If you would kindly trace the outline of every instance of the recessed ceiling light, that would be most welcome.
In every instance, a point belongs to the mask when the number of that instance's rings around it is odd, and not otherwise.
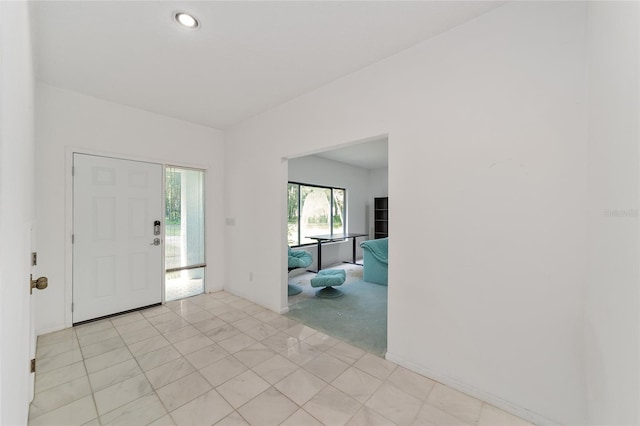
[[[193,16],[185,12],[174,12],[174,19],[176,23],[185,28],[193,30],[199,28],[199,21]]]

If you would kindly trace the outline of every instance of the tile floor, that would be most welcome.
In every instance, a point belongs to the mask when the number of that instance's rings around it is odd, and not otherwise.
[[[175,279],[171,279],[167,278],[165,282],[165,301],[173,301],[202,294],[204,290],[204,284],[202,279],[190,279],[188,276],[184,278],[182,277]]]
[[[38,337],[36,394],[30,409],[29,425],[247,425],[440,425],[521,426],[529,423],[420,375],[228,293],[223,291],[203,295],[45,335]]]

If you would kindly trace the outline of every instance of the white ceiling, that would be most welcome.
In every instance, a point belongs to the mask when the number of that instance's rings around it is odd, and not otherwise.
[[[502,2],[468,1],[371,2],[367,1],[255,2],[233,1],[224,2],[124,1],[36,1],[32,3],[36,78],[47,84],[84,93],[122,104],[212,127],[223,129],[398,52],[499,6]],[[181,30],[171,18],[176,9],[191,12],[201,21],[201,28],[196,31]]]
[[[347,146],[316,154],[314,155],[328,159],[371,170],[376,169],[384,168],[388,167],[388,140],[386,137],[381,139]]]

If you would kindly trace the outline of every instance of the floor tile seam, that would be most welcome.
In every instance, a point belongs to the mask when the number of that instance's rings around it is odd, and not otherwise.
[[[304,342],[308,345],[312,347],[319,352],[318,356],[325,354],[341,362],[344,362],[335,356],[330,353],[330,351],[333,347],[334,346],[325,347],[324,349],[322,348],[326,345],[321,344],[317,345],[310,344],[312,343]]]
[[[83,362],[84,367],[84,357],[81,351],[80,352],[82,359],[56,368],[48,371],[42,372],[39,374],[47,374],[63,368],[66,368],[74,364],[79,362]],[[34,394],[38,393],[37,386],[37,381],[38,373],[36,370],[34,381],[35,379],[34,390]],[[74,351],[76,348],[64,352],[60,354],[54,355],[55,356],[61,355],[61,354]],[[47,359],[47,357],[38,359],[36,356],[36,364],[43,359]],[[72,380],[65,381],[64,383],[59,383],[62,384],[67,383]],[[38,348],[37,343],[36,344],[36,353]],[[60,384],[52,387],[56,387]],[[85,371],[86,373],[86,366]]]
[[[336,389],[338,388],[336,388],[326,381],[320,378],[319,379],[322,383],[323,384],[321,388],[305,401],[301,404],[297,404],[301,408],[303,408],[303,406],[328,387],[331,386]],[[302,368],[299,368],[278,382],[272,386],[275,388],[275,386],[290,376],[297,372],[297,371]],[[276,390],[278,390],[279,391],[280,390],[276,388]],[[280,391],[280,392],[284,394],[284,393]]]
[[[477,425],[482,417],[485,407],[491,407],[502,412],[515,417],[523,421],[527,422],[528,421],[523,418],[515,415],[511,413],[501,409],[491,404],[484,401],[478,400],[482,403],[481,404],[480,410],[477,418],[474,423]]]
[[[389,421],[390,424],[397,425],[401,425],[406,423],[399,423],[398,423],[394,420],[392,420],[373,407],[362,403],[362,407],[366,407],[368,409],[372,411],[384,419]],[[409,425],[413,425],[418,417],[418,416],[422,410],[423,405],[425,404],[422,404],[414,416],[405,424]],[[457,425],[460,426],[462,425]]]
[[[197,371],[199,370],[187,359],[183,353],[176,348],[174,342],[171,342],[166,336],[166,333],[164,333],[156,327],[156,324],[151,324],[168,343],[168,345],[165,345],[167,346],[171,346],[175,351],[179,353],[182,358],[184,358],[187,363]],[[154,367],[153,369],[154,369],[161,366],[166,364],[170,362],[175,360],[171,360],[167,362]],[[203,333],[198,330],[198,333],[201,334],[206,337],[210,338]],[[165,346],[164,346],[162,347],[155,350],[158,350],[164,348]],[[198,350],[191,352],[190,353],[196,352]],[[141,366],[140,367],[143,371],[144,373],[144,368],[143,370]],[[193,327],[193,326],[190,322],[189,324]],[[137,360],[134,355],[134,360],[135,358],[137,362]],[[180,318],[185,319],[183,318],[182,318],[179,314]],[[211,341],[215,344],[216,342]],[[153,352],[155,351],[151,351],[149,353]],[[187,338],[188,339],[183,339],[185,340],[189,339]],[[184,340],[179,340],[182,341]]]
[[[89,343],[83,343],[83,339],[85,342],[90,339],[86,339],[87,336],[92,336],[99,333],[103,333],[107,331],[110,331],[112,328],[116,333],[116,335],[121,337],[121,334],[118,329],[112,326],[111,329],[108,328],[103,330],[98,331],[94,333],[86,334],[84,336],[78,337],[78,346],[81,347],[95,345],[93,344],[99,343],[112,338],[117,336],[115,336],[113,336],[96,340],[95,342]]]
[[[301,410],[315,420],[318,421],[319,424],[324,425],[324,423],[319,419],[314,416],[306,410],[301,406],[298,406],[298,410],[296,410],[290,415],[279,423],[282,424],[284,423],[292,417],[300,410]]]
[[[91,381],[89,377],[89,373],[83,356],[82,364],[83,362],[83,367],[85,371],[85,374],[89,383],[89,385],[92,391],[91,394],[91,399],[93,403],[93,407],[95,411],[96,418],[97,418],[100,425],[102,425],[102,420],[101,422],[100,416],[98,412],[98,408],[97,402],[95,399],[95,393],[93,390],[93,386],[91,385]]]
[[[83,351],[81,347],[80,349],[83,359],[88,359],[96,357],[117,349],[127,346],[126,342],[120,338],[121,343],[122,341],[122,346],[118,346],[109,348],[106,351],[97,353],[92,355],[85,358],[85,351]],[[97,342],[96,345],[103,343],[101,342]],[[86,352],[90,354],[90,351]],[[118,336],[117,336],[113,338],[120,337]]]
[[[158,390],[152,388],[154,393],[157,397],[167,414],[169,414],[175,423],[177,424],[177,422],[170,414],[182,407],[190,403],[205,394],[215,389],[205,378],[200,375],[210,387],[210,388],[178,406],[169,411],[169,409],[158,393],[159,388]],[[183,376],[183,378],[185,377],[187,376]],[[189,373],[192,374],[194,373]],[[169,385],[164,385],[167,386]]]
[[[425,404],[431,406],[440,410],[459,420],[464,424],[469,424],[476,425],[478,422],[480,418],[482,410],[482,405],[483,401],[478,400],[474,398],[475,399],[481,403],[480,409],[476,418],[472,422],[468,422],[467,419],[465,419],[461,418],[459,413],[454,413],[443,408],[439,407],[437,407],[433,404],[426,401]],[[450,389],[454,389],[449,387],[448,387]]]
[[[109,387],[128,379],[144,373],[144,372],[136,362],[136,364],[140,372],[140,373],[130,377],[120,380],[100,389],[95,389],[91,381],[91,375],[94,375],[100,372],[109,368],[115,367],[130,361],[132,359],[128,359],[123,361],[116,364],[111,365],[107,367],[90,374],[89,374],[87,370],[87,376],[91,389],[94,394]],[[86,364],[85,369],[86,371]]]
[[[195,328],[194,324],[196,324],[200,322],[204,321],[211,318],[200,319],[197,321],[191,320],[186,317],[181,316],[181,318],[188,322],[189,324],[190,325]],[[209,313],[209,314],[214,315],[214,314]]]
[[[133,357],[133,353],[130,351],[129,346],[131,344],[139,343],[140,341],[129,343],[127,343],[123,336],[130,333],[122,333],[118,328],[114,326],[115,327],[116,331],[131,354]],[[155,327],[154,328],[158,333],[162,334],[155,326],[154,324],[144,318],[143,319],[149,323],[149,327]],[[131,332],[135,332],[143,329],[148,327],[144,327],[138,330],[134,330]],[[152,336],[147,339],[143,339],[142,341],[155,337],[156,336]]]
[[[405,391],[399,386],[389,380],[391,376],[391,374],[388,378],[383,381],[382,385],[387,384],[392,387],[406,395],[407,395],[419,401],[423,404],[426,403],[429,396],[432,392],[435,385],[431,387],[426,397],[422,398],[416,396],[410,393]]]
[[[424,403],[426,403],[433,392],[436,386],[439,382],[438,382],[435,380],[423,375],[419,373],[417,373],[407,369],[407,371],[408,371],[417,375],[421,377],[423,377],[433,382],[433,384],[430,389],[429,391],[423,400]]]
[[[70,405],[75,403],[80,400],[89,396],[91,396],[94,404],[94,408],[95,410],[96,416],[91,419],[84,423],[86,423],[95,419],[99,417],[93,396],[93,392],[89,395],[85,395],[68,403],[56,408],[52,409],[32,418],[29,414],[28,417],[28,424],[45,415],[47,415],[53,412],[54,411],[62,409]]]
[[[163,313],[160,313],[153,315],[148,316],[143,313],[144,310],[140,311],[141,315],[148,321],[149,319],[162,314]],[[157,307],[149,308],[150,310],[153,309],[157,308],[166,307],[166,301],[165,303],[158,306]],[[146,313],[149,314],[149,312]]]
[[[373,374],[370,373],[363,368],[356,365],[357,363],[358,362],[368,354],[371,354],[367,352],[352,365],[355,368],[377,379],[382,381],[384,384],[393,373],[397,367],[397,365],[389,374],[386,378],[382,379]]]
[[[165,339],[169,344],[150,352],[139,356],[143,356],[162,349],[166,348],[167,346],[171,346],[180,356],[181,359],[182,357],[194,370],[198,371],[198,369],[186,358],[184,354],[177,349],[174,344],[170,341],[161,333],[160,333]],[[180,358],[175,358],[174,358],[155,366],[149,370],[150,371],[165,365]],[[148,372],[143,369],[138,360],[131,352],[127,345],[127,348],[132,355],[135,360],[138,364],[139,367],[145,375]]]
[[[209,318],[192,324],[191,325],[197,330],[201,333],[206,335],[206,332],[208,332],[217,328],[221,327],[222,326],[214,327],[205,331],[202,330],[195,325],[203,322],[214,319],[215,320],[222,321],[225,325],[228,324],[228,323],[223,320],[215,315],[216,314],[212,314],[213,316],[213,318]]]
[[[249,420],[250,419],[245,418],[239,411],[239,409],[236,409],[234,408],[234,412],[240,416],[240,418],[246,422],[249,426],[253,426]],[[217,422],[216,423],[216,424],[223,420],[224,420],[224,418]],[[231,413],[229,415],[225,416],[225,418],[229,416]],[[231,406],[232,407],[233,409],[233,406]],[[215,424],[213,425],[215,426]]]
[[[418,416],[425,406],[427,406],[436,409],[459,421],[461,425],[466,426],[470,426],[477,425],[480,417],[480,413],[476,420],[470,423],[468,420],[460,418],[459,416],[453,413],[426,400],[425,400],[421,406],[418,412]]]
[[[57,384],[46,389],[41,390],[37,390],[37,384],[36,384],[34,392],[34,401],[36,396],[40,393],[56,388],[56,387],[70,383],[72,381],[85,376],[81,376],[71,379],[67,379],[63,382],[57,383]],[[63,368],[68,367],[66,366],[64,367],[60,367]]]
[[[170,412],[158,394],[158,398],[167,412],[171,417],[175,424],[179,424],[172,415],[172,413],[201,397],[206,394],[212,392],[210,391],[215,391],[217,395],[225,401],[233,410],[237,412],[237,410],[222,394],[217,388],[223,385],[224,383],[218,386],[214,386],[201,374],[196,370],[205,381],[211,388],[207,390],[191,399],[191,400],[185,402],[179,406],[176,407],[172,410]],[[236,378],[239,374],[233,377]],[[227,383],[230,379],[224,382]],[[157,395],[157,390],[155,392]]]
[[[171,343],[164,335],[160,334],[159,337],[160,335],[167,343],[167,344],[154,349],[146,352],[140,353],[137,355],[135,355],[129,346],[144,342],[158,337],[158,336],[153,336],[147,339],[145,339],[141,341],[130,344],[132,345],[127,345],[128,348],[131,353],[134,357],[134,358],[143,356],[155,351],[165,348],[167,346],[171,345]]]
[[[144,327],[134,330],[126,332],[122,332],[118,329],[116,327],[116,330],[121,338],[126,344],[125,336],[130,335],[134,333],[139,332],[146,329],[147,328],[155,327],[153,324],[147,321],[148,325]],[[156,331],[160,331],[158,330],[156,329]]]
[[[428,405],[441,411],[457,419],[466,424],[468,423],[467,420],[461,418],[456,414],[437,406],[434,404],[429,402],[430,397],[436,387],[436,385],[440,385],[447,389],[455,391],[465,396],[477,401],[481,402],[480,412],[477,418],[474,423],[478,421],[482,412],[482,408],[484,404],[491,405],[483,401],[478,399],[458,390],[451,387],[441,382],[418,373],[414,373],[422,377],[424,377],[434,382],[434,384],[431,388],[427,397],[423,401],[423,406]]]
[[[134,330],[124,331],[120,330],[118,327],[114,327],[120,336],[124,339],[124,336],[128,334],[134,333],[137,331],[143,330],[146,328],[153,326],[153,323],[152,323],[147,319],[143,317],[140,321],[145,321],[148,325],[144,327],[138,328]],[[127,324],[128,325],[132,323]]]
[[[359,405],[357,409],[344,423],[345,425],[349,423],[353,418],[365,405],[351,396],[334,386],[330,383],[326,383],[328,384],[320,390],[313,396],[302,405],[306,405],[309,402],[319,394],[329,387],[345,395],[355,401]],[[325,423],[319,419],[317,420],[324,425]],[[311,414],[313,418],[317,418]],[[302,406],[300,407],[305,409]]]
[[[93,393],[87,376],[87,381],[89,384],[89,393],[80,396],[68,402],[58,406],[53,407],[32,418],[37,418],[68,405],[88,396]],[[86,376],[82,376],[59,385],[38,393],[42,394],[43,392],[52,391],[61,386],[67,385],[72,382],[83,378]],[[29,404],[29,412],[31,412],[31,408],[36,400],[35,396],[34,394],[34,399]]]
[[[94,395],[94,400],[96,394],[109,388],[116,385],[120,384],[125,381],[128,380],[135,378],[144,374],[143,370],[140,373],[135,375],[111,384],[108,386],[103,388],[96,391],[93,391],[93,387],[92,390],[92,395]],[[122,406],[127,404],[132,401],[130,401],[117,407],[114,407],[114,409],[122,407]],[[149,382],[149,384],[151,389],[153,390],[153,388]],[[97,408],[97,401],[93,401],[96,403],[96,410]],[[144,379],[148,381],[148,380],[145,375]],[[90,385],[91,387],[91,382]],[[138,399],[137,397],[136,400]],[[112,411],[114,410],[109,410]]]
[[[40,349],[47,348],[54,345],[59,344],[65,343],[65,341],[57,341],[59,342],[55,342],[46,344],[42,344],[36,343],[36,358],[39,358],[37,353],[39,348]],[[73,339],[68,339],[69,341]],[[78,346],[79,348],[79,344],[78,342]]]
[[[132,404],[137,401],[150,395],[155,394],[155,395],[161,403],[162,404],[161,400],[155,391],[152,388],[152,391],[144,394],[137,398],[119,406],[114,408],[108,412],[101,415],[98,412],[98,418],[101,425],[103,424],[102,417],[106,416],[111,413],[125,406],[125,405]],[[164,404],[163,407],[165,409],[165,413],[164,413],[152,421],[152,422],[156,420],[169,413]],[[96,413],[97,411],[97,403],[96,405]]]
[[[114,321],[118,321],[127,318],[131,317],[131,318],[135,317],[140,316],[144,318],[142,311],[149,308],[143,308],[143,309],[126,312],[118,314],[112,317],[107,318],[111,321],[111,322],[113,326],[117,328],[119,325],[123,325],[130,324],[136,321],[135,320],[135,319],[130,321],[119,324],[114,323]]]
[[[80,346],[79,340],[74,336],[74,337],[61,341],[48,344],[42,345],[36,342],[36,358],[40,358],[38,357],[38,352],[50,347],[63,344],[68,345],[73,343],[71,342],[75,342],[75,346],[72,347],[72,349]],[[64,351],[60,353],[63,353],[68,351]],[[39,357],[41,358],[42,356]]]
[[[369,402],[385,383],[387,383],[407,395],[412,396],[406,392],[399,388],[393,384],[388,382],[388,379],[383,381],[378,386],[375,391],[371,393],[371,394],[363,404],[363,407],[366,407],[372,410],[377,414],[389,421],[393,424],[398,424],[394,420],[390,419],[385,415],[376,409],[373,405],[370,406],[366,404]],[[411,421],[406,423],[412,426],[426,403],[426,399],[422,400],[414,397],[416,399],[420,402],[420,405],[414,416],[412,417]]]
[[[259,397],[271,389],[273,389],[292,403],[297,407],[296,410],[280,422],[280,424],[297,412],[299,409],[303,409],[302,405],[299,404],[294,401],[287,395],[278,389],[273,385],[270,384],[269,387],[234,410],[244,418],[247,423],[251,424],[248,419],[247,419],[240,413],[240,409]],[[321,390],[325,388],[323,387]]]
[[[161,333],[162,336],[171,344],[173,344],[181,342],[185,340],[187,340],[194,337],[198,335],[202,335],[206,337],[209,337],[207,336],[199,330],[194,327],[192,326],[194,325],[189,325],[181,328],[192,327],[197,331],[197,334],[184,338],[181,339],[174,342],[169,339],[166,335]],[[176,331],[181,329],[176,329],[178,330],[173,330],[171,331]]]
[[[202,369],[196,369],[205,380],[215,389],[225,384],[230,381],[249,370],[251,370],[255,375],[256,373],[231,354],[229,352],[229,355],[201,368],[203,369],[208,367],[227,358],[231,357],[247,369],[240,372],[229,378],[223,382],[217,385],[213,385],[200,371]]]
[[[90,322],[83,324],[72,324],[71,328],[74,332],[75,335],[78,340],[82,337],[88,336],[95,333],[102,332],[111,328],[116,328],[111,321],[111,318],[104,318],[93,321],[89,320]],[[107,324],[107,323],[111,326],[109,327],[102,328],[96,331],[89,332],[80,336],[77,331],[94,326],[100,324]]]
[[[275,388],[277,385],[291,376],[301,370],[310,374],[321,381],[324,385],[316,394],[318,393],[328,385],[331,383],[320,377],[305,369],[301,366],[295,363],[293,363],[296,367],[295,369],[283,377],[273,384],[270,384],[270,386]],[[258,375],[262,379],[266,381],[260,374],[256,372],[251,369],[254,374]],[[282,393],[279,389],[275,389]]]
[[[520,420],[526,424],[531,426],[535,426],[533,423],[523,417],[521,417],[512,413],[502,409],[490,403],[483,401],[481,401],[482,404],[480,414],[478,418],[476,423],[478,423],[482,417],[483,412],[485,407],[489,407],[493,409],[497,410],[508,415],[516,418]]]
[[[274,352],[274,355],[267,359],[262,361],[255,365],[251,367],[245,366],[255,374],[259,376],[260,378],[264,380],[272,386],[276,384],[272,384],[265,379],[262,374],[261,374],[254,370],[254,369],[258,367],[264,363],[270,361],[277,356],[281,356],[281,354]],[[276,383],[279,383],[279,379]]]
[[[381,383],[380,382],[362,404],[364,407],[366,404],[384,384],[387,381],[381,380],[370,374],[361,370],[359,370],[370,377],[380,381]],[[342,374],[339,376],[331,382],[332,386],[348,395],[348,393],[344,391],[343,391],[332,383],[339,379]],[[355,399],[353,396],[349,395],[350,396]],[[348,369],[344,371],[348,371]]]
[[[309,373],[322,380],[329,384],[331,384],[346,371],[348,370],[349,366],[343,370],[334,378],[330,380],[325,379],[325,378],[311,370],[307,367],[310,363],[316,359],[317,359],[317,356],[313,358],[313,359],[306,363],[302,366],[300,367],[302,368]]]
[[[195,372],[199,373],[199,374],[208,384],[212,386],[204,376],[200,372],[200,370],[195,367],[184,355],[180,355],[182,357],[173,359],[167,362],[157,366],[147,371],[143,371],[147,379],[150,383],[152,387],[156,391],[177,381]],[[165,384],[157,389],[151,383],[147,374],[151,371],[161,367],[165,366],[170,363],[182,359],[194,370],[181,377],[179,377]]]
[[[178,314],[182,319],[188,322],[191,326],[195,328],[202,333],[197,327],[195,327],[195,324],[205,321],[212,318],[206,318],[208,319],[192,322],[188,320],[189,319],[183,317],[182,315]],[[216,314],[205,309],[206,313],[207,312],[214,316],[212,317],[214,318],[224,322],[226,324],[230,324],[230,322],[225,320],[221,318]]]
[[[214,342],[231,354],[233,354],[230,352],[220,344],[231,339],[238,337],[238,334],[235,335],[227,338],[216,342]],[[236,328],[240,333],[251,338],[251,339],[256,340],[256,343],[259,343],[261,342],[244,332]],[[246,346],[241,349],[234,352],[232,353],[234,354],[244,349],[248,346]],[[255,343],[251,343],[249,346],[255,344]]]
[[[128,344],[125,342],[124,346],[131,357],[131,358],[120,362],[116,364],[110,365],[94,372],[91,374],[95,374],[106,369],[129,361],[133,359],[141,373],[141,374],[145,375],[145,378],[153,390],[153,387],[144,373],[145,371],[140,364],[137,358],[133,354],[130,349]],[[125,379],[115,383],[109,386],[112,386],[123,381],[127,380],[129,379]],[[88,370],[86,367],[86,360],[84,359],[82,360],[85,361],[85,368],[88,374]],[[93,391],[93,386],[91,385],[91,381],[89,380],[90,387]],[[109,351],[102,354],[96,356],[103,355],[112,351]],[[96,411],[97,409],[97,402],[96,404]],[[117,348],[113,350],[121,349]],[[94,358],[92,357],[87,359]],[[95,395],[95,392],[92,393]],[[89,376],[89,374],[86,375]]]
[[[37,355],[39,347],[38,347],[36,343],[36,361],[40,361],[65,354],[73,351],[77,349],[80,350],[80,344],[77,338],[74,338],[75,341],[77,345],[68,350],[66,350],[57,354],[55,354],[47,356],[39,356]],[[62,343],[64,342],[62,342],[57,342],[53,344]],[[51,345],[45,345],[48,346],[53,346]]]
[[[76,339],[77,341],[77,337],[75,333],[72,328],[69,327],[69,328],[65,328],[55,331],[36,336],[36,347],[40,346],[44,347],[49,346],[55,344],[62,343],[67,340]],[[42,339],[39,338],[50,334],[68,332],[65,330],[69,330],[70,329],[72,330],[72,336],[70,337],[65,337],[58,340],[55,340],[51,342],[42,343]]]
[[[31,418],[29,413],[28,415],[28,421],[36,419],[42,416],[50,413],[54,411],[62,408],[88,396],[91,395],[92,399],[94,394],[88,375],[87,375],[74,379],[70,380],[41,392],[34,392],[34,400],[29,403],[29,412],[32,405],[35,400],[35,394],[40,393],[47,391],[53,390],[60,386],[65,385],[75,380],[78,380],[86,376],[89,387],[90,393],[79,397],[60,406],[45,411],[39,415]],[[94,401],[94,408],[96,408],[96,416],[97,414],[97,409],[95,405],[95,399]],[[86,366],[85,368],[85,374],[86,372]]]

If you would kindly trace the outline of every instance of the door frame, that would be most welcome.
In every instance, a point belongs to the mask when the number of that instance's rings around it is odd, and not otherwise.
[[[64,312],[64,319],[65,327],[72,327],[72,312],[71,308],[73,301],[73,245],[71,239],[73,232],[73,155],[74,153],[81,154],[108,157],[116,159],[160,164],[163,168],[162,185],[164,189],[166,184],[164,170],[167,165],[172,165],[180,167],[201,169],[207,171],[210,167],[206,165],[190,164],[183,164],[174,160],[151,157],[99,150],[84,147],[70,146],[65,146],[65,222],[64,226],[65,244],[65,249],[64,253],[65,257]],[[164,293],[165,279],[165,273],[164,254],[161,263],[163,277],[162,286],[162,304],[165,303]],[[162,209],[165,210],[165,198],[163,195],[162,200]]]

